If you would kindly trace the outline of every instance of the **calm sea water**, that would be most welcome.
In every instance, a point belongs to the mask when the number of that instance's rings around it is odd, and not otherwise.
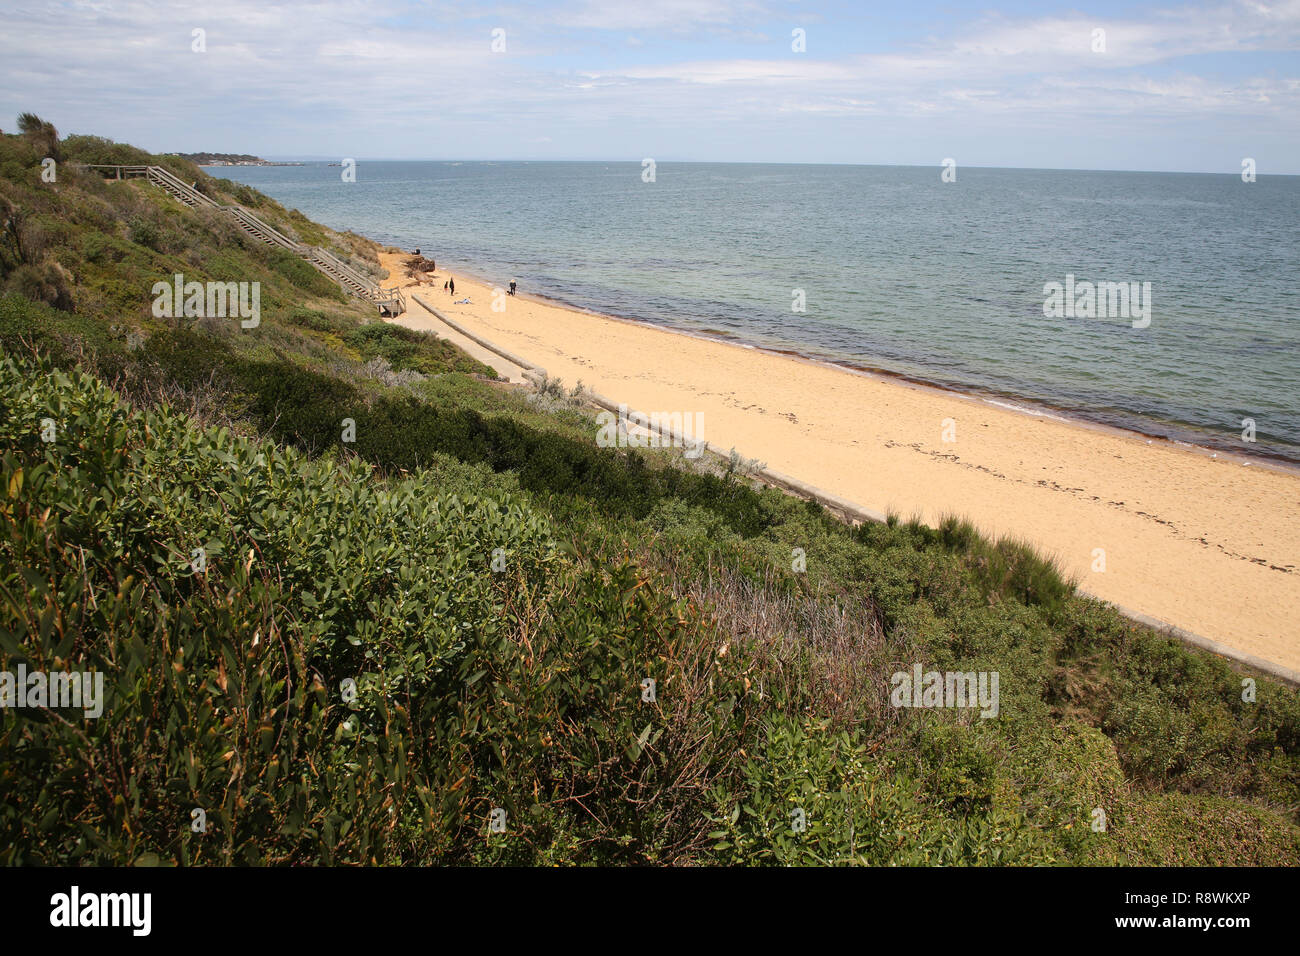
[[[956,182],[942,183],[939,168],[660,163],[653,183],[643,182],[640,163],[362,162],[350,184],[329,164],[208,170],[242,181],[321,222],[410,249],[478,275],[594,310],[1055,408],[1092,420],[1249,454],[1300,461],[1300,177],[1262,177],[1249,185],[1234,175],[1213,175],[959,168]],[[1151,324],[1140,330],[1122,317],[1045,318],[1044,283],[1065,282],[1067,273],[1091,282],[1151,282]],[[1256,444],[1241,441],[1246,417],[1256,422]],[[806,295],[806,312],[792,311],[796,288]]]

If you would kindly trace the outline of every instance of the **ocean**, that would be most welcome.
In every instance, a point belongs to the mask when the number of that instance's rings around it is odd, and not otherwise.
[[[520,289],[586,309],[895,375],[1153,435],[1263,458],[1300,462],[1300,177],[1263,176],[1248,184],[1238,175],[957,168],[955,181],[943,181],[940,167],[657,163],[651,183],[641,162],[359,162],[355,182],[344,182],[338,165],[209,168],[254,187],[315,220],[412,250],[489,281],[519,280]],[[1125,283],[1108,289],[1087,309],[1088,284]],[[1060,308],[1068,285],[1077,308]]]

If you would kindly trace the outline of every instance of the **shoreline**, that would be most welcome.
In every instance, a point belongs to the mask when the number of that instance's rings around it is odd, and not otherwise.
[[[668,409],[704,415],[703,439],[716,448],[733,447],[776,471],[868,510],[937,523],[948,514],[967,518],[989,538],[1017,537],[1052,559],[1089,595],[1254,658],[1300,673],[1300,637],[1293,623],[1300,615],[1300,476],[1289,469],[1247,461],[1102,425],[1016,408],[982,398],[654,325],[561,306],[531,294],[508,299],[503,313],[490,310],[494,286],[447,267],[418,293],[401,272],[406,253],[385,253],[381,258],[393,277],[383,284],[409,287],[470,333],[561,379],[645,412]],[[422,308],[396,320],[446,337],[451,330]],[[447,273],[458,278],[457,303],[440,288]],[[944,423],[955,423],[955,442],[942,438]]]
[[[890,384],[927,391],[980,403],[1032,418],[1041,418],[1151,444],[1162,444],[1210,459],[1234,462],[1300,478],[1300,462],[1281,455],[1250,454],[1231,448],[1227,442],[1220,447],[1088,417],[1080,410],[1003,392],[935,381],[865,364],[857,365],[794,350],[773,348],[748,342],[724,332],[690,330],[648,320],[606,313],[543,294],[518,292],[514,298],[543,306],[701,341],[751,351],[797,362],[805,363]],[[494,282],[472,271],[455,268],[446,270],[447,274],[465,276],[468,282],[490,290],[497,287]],[[399,287],[404,289],[415,282],[402,278]],[[413,253],[388,253],[404,259]],[[392,275],[380,285],[394,282]]]

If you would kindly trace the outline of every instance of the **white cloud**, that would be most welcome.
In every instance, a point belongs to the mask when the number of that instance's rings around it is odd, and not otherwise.
[[[1103,19],[1074,14],[1013,19],[997,14],[944,25],[949,33],[876,53],[825,58],[784,52],[784,18],[765,3],[687,0],[624,4],[569,0],[547,9],[510,4],[486,10],[454,4],[416,4],[393,0],[317,0],[299,5],[230,0],[202,11],[172,0],[75,1],[57,8],[22,2],[9,11],[0,41],[0,106],[42,112],[67,131],[107,132],[157,148],[216,148],[353,153],[400,128],[400,142],[417,154],[472,154],[477,130],[520,127],[527,142],[610,149],[629,123],[686,131],[769,129],[775,117],[834,123],[855,117],[933,123],[925,117],[1054,117],[1076,120],[1127,114],[1214,122],[1214,117],[1253,117],[1295,130],[1300,80],[1265,68],[1242,75],[1239,56],[1228,81],[1185,66],[1183,58],[1300,50],[1300,1],[1221,3]],[[763,40],[770,29],[774,56],[700,58],[711,45]],[[510,54],[494,55],[489,50],[489,25],[506,24]],[[207,29],[208,53],[191,53],[191,29]],[[1091,52],[1092,30],[1106,30],[1106,53]]]

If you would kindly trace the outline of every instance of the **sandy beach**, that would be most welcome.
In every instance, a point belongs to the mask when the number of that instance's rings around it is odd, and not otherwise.
[[[588,387],[636,410],[703,413],[703,438],[716,448],[731,449],[867,508],[935,522],[948,513],[970,518],[985,534],[1019,536],[1055,558],[1091,594],[1293,670],[1300,670],[1300,476],[1237,457],[1209,454],[1136,435],[1002,408],[976,398],[586,313],[523,297],[508,298],[504,312],[492,312],[492,289],[444,267],[417,294],[472,332],[538,365],[570,387],[580,380]],[[399,322],[465,342],[415,302]],[[392,277],[404,276],[401,254],[382,257]],[[456,279],[458,305],[441,287],[449,273]],[[1093,569],[1102,549],[1105,571]]]

